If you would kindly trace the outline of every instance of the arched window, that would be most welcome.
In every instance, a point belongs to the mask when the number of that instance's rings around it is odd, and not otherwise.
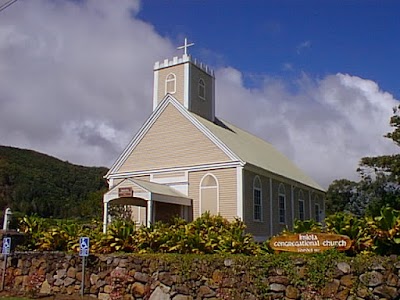
[[[259,177],[260,176],[255,176],[255,177],[253,181],[253,219],[256,221],[262,221],[262,188],[261,181]]]
[[[278,198],[279,216],[279,223],[284,224],[286,223],[286,199],[285,188],[283,184],[280,184],[279,187],[278,194]]]
[[[315,217],[315,221],[317,222],[321,222],[321,213],[319,201],[319,197],[317,196],[315,196],[314,201],[315,205],[314,203],[314,207],[315,213],[314,211]]]
[[[174,94],[176,91],[176,75],[174,73],[170,73],[166,78],[165,85],[165,94],[169,93],[170,94]]]
[[[205,83],[203,79],[200,79],[199,82],[198,89],[199,97],[204,100],[205,100]]]
[[[299,220],[304,221],[305,219],[305,207],[304,194],[302,190],[300,190],[298,196],[298,214]]]
[[[208,211],[210,214],[214,215],[218,214],[219,206],[219,191],[217,178],[211,174],[206,174],[202,179],[200,183],[200,210],[201,214]]]

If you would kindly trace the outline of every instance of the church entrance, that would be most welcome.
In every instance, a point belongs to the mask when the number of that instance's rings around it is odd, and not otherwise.
[[[175,217],[179,217],[191,222],[193,217],[192,210],[192,200],[186,197],[182,194],[169,186],[151,182],[134,179],[125,179],[106,193],[103,198],[104,207],[103,224],[103,232],[105,233],[107,229],[107,225],[109,221],[109,204],[116,204],[129,206],[133,207],[132,212],[132,217],[135,221],[139,221],[147,226],[157,221],[168,221]]]

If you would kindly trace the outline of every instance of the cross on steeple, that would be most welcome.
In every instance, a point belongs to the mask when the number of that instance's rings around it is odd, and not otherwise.
[[[182,46],[177,47],[177,49],[184,49],[184,55],[187,55],[187,48],[194,45],[194,43],[192,43],[188,44],[187,42],[187,38],[185,38],[184,41],[184,45]]]

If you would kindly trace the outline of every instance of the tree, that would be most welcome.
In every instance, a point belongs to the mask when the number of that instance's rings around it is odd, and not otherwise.
[[[326,198],[326,214],[333,214],[339,211],[349,210],[347,207],[356,190],[357,184],[356,182],[345,179],[338,180],[334,180],[330,185],[327,191]]]
[[[382,206],[388,205],[395,209],[400,209],[400,154],[393,154],[374,157],[365,157],[361,159],[360,166],[358,170],[365,185],[365,189],[369,191],[370,197],[367,209],[367,214],[372,215],[378,215]],[[393,132],[389,132],[385,136],[393,141],[398,146],[400,146],[400,105],[393,109],[393,115],[390,120],[390,125],[394,128]]]
[[[358,182],[354,182],[344,179],[334,181],[329,187],[327,193],[327,212],[332,213],[345,210],[359,216],[368,215],[375,216],[379,215],[382,207],[388,205],[395,209],[400,209],[400,154],[393,154],[374,157],[362,157],[358,171],[362,179]],[[392,140],[395,144],[400,146],[400,105],[394,109],[394,114],[390,120],[390,125],[394,128],[393,132],[388,133],[384,136]]]
[[[361,159],[360,166],[358,170],[363,178],[366,179],[371,178],[371,175],[379,176],[386,176],[388,180],[392,181],[400,185],[400,154],[395,154],[393,155],[386,155],[374,157],[365,157]],[[400,105],[393,110],[394,114],[390,120],[390,125],[394,128],[393,132],[388,133],[384,136],[392,140],[398,146],[400,146]]]
[[[334,214],[338,212],[347,212],[360,217],[370,213],[369,207],[371,203],[377,203],[377,200],[380,188],[379,184],[370,182],[363,180],[356,182],[345,179],[341,179],[339,180],[335,180],[328,188],[326,196],[326,208],[327,214]]]

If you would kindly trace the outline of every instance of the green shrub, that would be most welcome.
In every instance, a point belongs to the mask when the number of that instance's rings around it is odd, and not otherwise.
[[[188,222],[179,218],[175,218],[169,223],[157,222],[148,227],[142,226],[136,229],[134,221],[124,220],[116,220],[109,225],[107,234],[102,234],[102,224],[95,221],[89,224],[80,224],[71,220],[63,220],[43,219],[36,216],[26,216],[20,219],[19,224],[20,231],[26,233],[26,242],[20,249],[25,250],[42,250],[79,251],[78,239],[82,236],[88,236],[90,239],[91,253],[129,252],[146,253],[210,254],[218,253],[231,254],[259,255],[273,252],[269,245],[269,241],[259,244],[255,242],[250,234],[246,234],[246,226],[241,220],[237,219],[230,221],[219,215],[211,215],[207,212],[192,222]],[[352,241],[352,246],[346,253],[353,256],[359,253],[400,254],[400,212],[389,207],[383,207],[380,216],[360,218],[348,213],[339,212],[329,216],[324,221],[324,226],[313,220],[300,221],[296,219],[293,231],[285,230],[281,234],[309,232],[323,232],[344,235],[348,236]]]
[[[373,240],[375,253],[382,255],[400,254],[400,211],[392,208],[388,206],[386,206],[381,209],[379,216],[373,217],[367,217],[366,219],[369,231]]]
[[[352,241],[351,248],[347,252],[348,254],[353,255],[359,253],[373,250],[373,241],[369,232],[368,226],[366,221],[362,218],[357,217],[351,213],[339,212],[329,216],[325,219],[326,231],[329,233],[344,235],[348,236]]]

